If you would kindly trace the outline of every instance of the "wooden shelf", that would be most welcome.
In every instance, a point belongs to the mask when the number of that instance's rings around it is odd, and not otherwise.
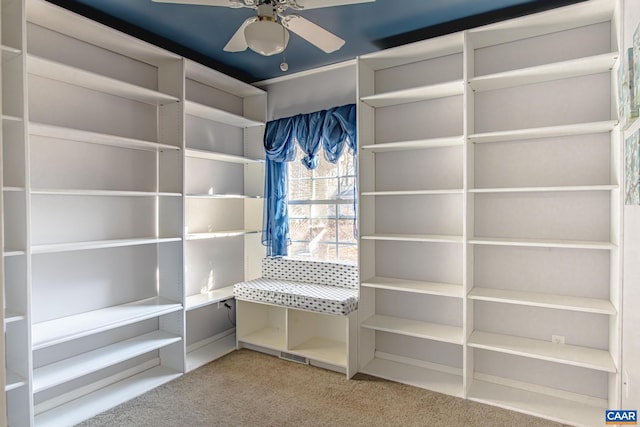
[[[33,392],[36,393],[102,369],[180,341],[182,337],[164,331],[158,330],[85,353],[34,369],[33,374]]]
[[[88,71],[39,57],[32,55],[27,55],[27,69],[30,74],[101,92],[153,105],[163,105],[178,102],[178,98],[152,90]]]
[[[490,132],[473,134],[468,137],[468,142],[477,143],[511,142],[534,139],[575,136],[611,132],[618,123],[616,119],[611,121],[591,122],[575,124],[533,128],[502,131]]]
[[[362,282],[360,287],[369,288],[382,289],[396,291],[432,295],[448,297],[461,298],[464,296],[462,285],[428,282],[386,277],[373,277]]]
[[[313,360],[337,366],[346,367],[347,365],[346,343],[341,341],[333,340],[321,337],[314,337],[286,351],[306,357]]]
[[[372,361],[362,368],[361,372],[381,378],[414,386],[457,397],[463,397],[462,375],[449,373],[401,362],[375,357]]]
[[[284,351],[286,348],[286,339],[284,330],[269,327],[254,332],[244,336],[238,336],[238,341],[278,351]]]
[[[254,127],[264,125],[265,123],[249,119],[245,117],[216,108],[208,106],[187,100],[185,103],[185,112],[186,114],[221,123],[241,128]]]
[[[465,190],[461,189],[437,189],[433,190],[407,190],[385,191],[378,191],[362,192],[360,196],[404,196],[427,195],[446,195],[463,194]]]
[[[531,292],[508,290],[489,288],[474,288],[468,293],[469,299],[480,301],[485,301],[555,309],[607,315],[616,315],[617,311],[609,300],[590,298],[570,296]]]
[[[192,149],[190,148],[185,150],[185,156],[192,158],[197,158],[209,160],[213,160],[231,163],[247,164],[252,163],[259,163],[264,162],[264,160],[256,159],[252,159],[240,156],[197,149]]]
[[[158,297],[151,297],[143,300],[69,316],[33,324],[32,329],[32,345],[34,350],[65,342],[86,336],[171,313],[183,309],[181,304]]]
[[[560,397],[555,394],[530,391],[491,382],[474,379],[467,397],[471,400],[531,415],[574,426],[589,427],[604,424],[604,414],[606,407],[598,407]]]
[[[229,286],[213,290],[205,293],[197,294],[186,297],[185,306],[185,310],[191,310],[223,301],[234,298],[233,291],[233,286]]]
[[[63,127],[40,123],[29,122],[28,131],[30,135],[73,141],[104,145],[125,148],[149,151],[175,151],[180,150],[180,147],[155,142],[151,141],[147,141],[130,138]]]
[[[361,101],[373,107],[385,107],[422,101],[459,95],[462,95],[464,90],[464,83],[460,80],[449,82],[389,92],[362,97]]]
[[[228,231],[223,231],[203,233],[190,233],[185,236],[185,240],[190,241],[195,240],[214,239],[247,235],[260,233],[262,231],[256,230],[226,230]]]
[[[612,373],[618,372],[609,351],[571,345],[554,343],[545,341],[480,331],[474,331],[467,342],[470,347],[478,348],[526,357],[575,366]]]
[[[512,193],[535,192],[568,192],[591,191],[610,191],[617,190],[620,186],[612,184],[608,184],[604,185],[595,185],[573,186],[557,186],[535,187],[514,187],[492,188],[481,188],[469,189],[469,193]]]
[[[180,372],[172,370],[164,366],[156,366],[117,383],[103,388],[38,415],[35,418],[35,424],[39,426],[47,426],[74,425],[92,417],[106,410],[123,403],[148,391],[181,376]]]
[[[463,335],[462,328],[446,325],[382,315],[374,315],[364,321],[361,326],[364,328],[392,333],[419,338],[462,345],[463,341]]]
[[[453,136],[455,137],[432,138],[428,139],[390,142],[365,145],[361,146],[362,150],[374,152],[388,152],[425,149],[461,146],[464,144],[464,138],[461,136]]]
[[[612,52],[604,54],[583,58],[520,69],[471,78],[468,83],[474,91],[478,92],[501,89],[510,87],[519,86],[587,75],[611,71],[618,57],[618,52]]]
[[[26,385],[27,381],[19,375],[13,371],[7,368],[5,372],[6,376],[5,381],[5,386],[4,388],[6,392],[13,390]]]
[[[189,372],[236,350],[236,336],[233,332],[221,338],[211,342],[208,339],[206,344],[200,345],[196,344],[188,347],[194,347],[195,349],[191,351],[187,350],[186,359],[186,372]]]
[[[366,240],[404,241],[434,243],[462,243],[462,236],[444,235],[411,234],[401,234],[379,233],[361,236],[361,239]]]
[[[555,240],[533,239],[499,238],[475,237],[468,241],[468,243],[478,245],[512,246],[531,247],[563,248],[574,249],[611,250],[615,249],[616,245],[610,242],[590,241],[564,240]]]

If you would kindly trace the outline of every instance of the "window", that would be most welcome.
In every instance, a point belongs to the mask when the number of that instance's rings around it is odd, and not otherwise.
[[[355,155],[345,147],[345,151],[336,164],[329,163],[319,152],[320,161],[316,169],[308,170],[300,161],[305,155],[298,146],[296,153],[296,159],[288,164],[289,221],[291,244],[289,251],[289,257],[326,261],[337,261],[356,264],[358,259],[355,214]]]

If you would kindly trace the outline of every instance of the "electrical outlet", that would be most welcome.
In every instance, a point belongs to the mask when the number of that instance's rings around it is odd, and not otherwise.
[[[564,344],[565,342],[565,338],[564,336],[556,335],[552,335],[551,340],[553,343],[558,344]]]

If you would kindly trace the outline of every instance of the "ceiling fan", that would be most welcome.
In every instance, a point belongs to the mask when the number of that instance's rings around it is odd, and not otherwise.
[[[248,18],[244,21],[225,46],[223,51],[232,52],[241,52],[248,48],[264,56],[269,56],[285,51],[289,38],[288,29],[325,52],[330,53],[338,50],[345,44],[344,40],[298,14],[285,14],[286,9],[303,10],[370,2],[376,0],[151,0],[155,2],[215,6],[223,6],[233,8],[250,8],[256,10],[257,16]]]

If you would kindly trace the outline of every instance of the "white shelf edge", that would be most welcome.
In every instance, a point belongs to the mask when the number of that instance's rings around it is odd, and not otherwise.
[[[374,152],[386,152],[423,149],[437,148],[461,146],[464,145],[464,139],[462,135],[458,136],[438,138],[434,138],[418,140],[412,140],[392,142],[373,144],[363,145],[360,147],[362,150]]]
[[[5,392],[13,390],[26,385],[27,381],[22,377],[7,367],[5,373],[6,374],[5,383]]]
[[[24,314],[15,312],[5,309],[4,312],[4,321],[5,325],[8,324],[26,319],[26,317]]]
[[[184,195],[186,198],[201,199],[262,199],[262,196],[247,195],[239,194],[207,194],[192,193]]]
[[[52,189],[39,188],[30,190],[32,195],[72,196],[90,196],[123,197],[180,197],[181,193],[156,192],[138,191],[103,190],[66,189]]]
[[[481,143],[503,142],[556,137],[575,136],[590,134],[604,133],[612,131],[618,123],[616,119],[607,121],[592,122],[564,125],[534,128],[521,129],[502,131],[480,133],[469,135],[468,141],[476,144]]]
[[[34,122],[29,122],[28,131],[30,135],[58,139],[111,146],[149,151],[179,151],[180,147],[155,142],[100,133]]]
[[[474,77],[469,80],[469,84],[474,91],[478,92],[501,89],[516,86],[538,83],[567,78],[578,77],[610,71],[613,67],[618,55],[617,51],[603,54],[559,62],[503,72],[494,74]]]
[[[366,96],[360,98],[361,101],[373,107],[387,107],[397,105],[453,96],[462,95],[464,91],[464,84],[462,80],[456,80],[449,82],[393,91]]]
[[[558,248],[578,249],[601,250],[614,250],[617,246],[611,242],[601,241],[588,241],[566,240],[554,240],[518,238],[500,238],[478,237],[474,237],[468,240],[468,244],[483,245],[508,246],[535,247]]]
[[[501,334],[490,333],[476,330],[469,336],[468,345],[472,347],[553,362],[611,373],[618,372],[609,351],[565,344],[556,344],[549,341],[544,341]]]
[[[3,55],[3,59],[4,59],[4,55],[9,55],[9,57],[13,57],[21,54],[22,53],[21,49],[20,49],[3,44],[0,46]]]
[[[185,155],[186,157],[220,161],[232,163],[246,164],[251,163],[260,163],[265,161],[258,159],[253,159],[241,156],[228,154],[224,153],[219,153],[211,151],[199,149],[189,148],[185,150]]]
[[[160,365],[116,383],[103,388],[77,399],[35,416],[35,420],[38,427],[47,426],[74,425],[142,394],[161,385],[179,377],[181,373]]]
[[[60,81],[68,84],[85,88],[153,105],[161,105],[179,102],[178,98],[157,91],[132,84],[92,72],[33,55],[27,55],[27,70],[29,74],[36,75],[45,78]]]
[[[247,235],[252,234],[257,234],[262,232],[259,230],[228,230],[224,231],[201,233],[189,233],[185,235],[185,240],[190,241],[197,240],[214,239]]]
[[[472,383],[467,397],[470,400],[547,419],[561,423],[583,427],[590,427],[604,422],[604,414],[606,407],[594,406],[560,397],[553,394],[526,390],[492,382],[474,379]]]
[[[360,372],[388,380],[410,385],[457,397],[463,397],[463,387],[462,372],[456,374],[440,370],[417,365],[406,361],[409,358],[402,358],[402,362],[381,357],[377,351],[375,358],[364,366]]]
[[[5,192],[20,192],[25,191],[25,188],[23,187],[5,186],[7,187],[2,187],[2,191]]]
[[[402,234],[380,233],[369,235],[362,235],[360,239],[367,240],[403,241],[435,243],[462,243],[462,236],[448,235],[438,235],[416,234]]]
[[[120,305],[37,323],[32,324],[32,348],[36,350],[97,333],[171,313],[183,309],[181,304],[158,297],[153,297],[142,300]]]
[[[3,256],[6,257],[19,256],[24,255],[27,253],[25,251],[21,250],[9,249],[5,248],[3,251]]]
[[[463,194],[465,190],[461,189],[436,189],[432,190],[404,190],[382,191],[374,191],[362,192],[360,196],[400,196],[427,195],[448,195]]]
[[[617,311],[613,305],[609,300],[561,295],[533,292],[528,292],[490,288],[475,287],[468,294],[469,299],[479,301],[484,301],[538,307],[581,312],[608,315],[616,315]]]
[[[524,187],[514,187],[492,188],[479,188],[469,189],[469,193],[510,193],[533,192],[567,192],[590,191],[611,191],[619,189],[619,186],[614,184],[604,184],[602,185],[591,185],[569,186]]]
[[[234,298],[233,291],[233,285],[203,293],[187,296],[185,302],[185,310],[188,311],[205,306],[218,303],[219,302]]]
[[[375,314],[362,322],[361,327],[374,330],[436,341],[462,345],[463,341],[463,331],[461,327],[458,327],[395,317]]]
[[[41,254],[61,252],[111,248],[120,247],[167,243],[183,240],[179,237],[172,237],[170,238],[143,238],[121,239],[115,239],[95,241],[73,242],[66,243],[38,244],[32,246],[32,254]]]
[[[2,121],[7,123],[12,122],[13,122],[17,123],[22,121],[23,120],[19,117],[10,115],[3,114],[2,117]]]
[[[367,288],[382,289],[403,292],[433,295],[448,297],[459,298],[463,298],[463,289],[462,285],[411,280],[376,276],[361,282],[361,287]]]
[[[186,372],[189,372],[236,350],[236,341],[235,328],[221,333],[222,337],[212,340],[206,339],[202,341],[202,344],[199,343],[189,346],[193,350],[187,349],[186,358]]]
[[[232,113],[213,107],[187,100],[185,103],[185,113],[189,115],[241,128],[254,127],[264,125],[265,123],[250,119],[243,116]]]
[[[37,393],[66,382],[130,359],[180,341],[182,337],[160,330],[149,333],[122,341],[85,353],[34,369],[33,374],[33,392]]]

